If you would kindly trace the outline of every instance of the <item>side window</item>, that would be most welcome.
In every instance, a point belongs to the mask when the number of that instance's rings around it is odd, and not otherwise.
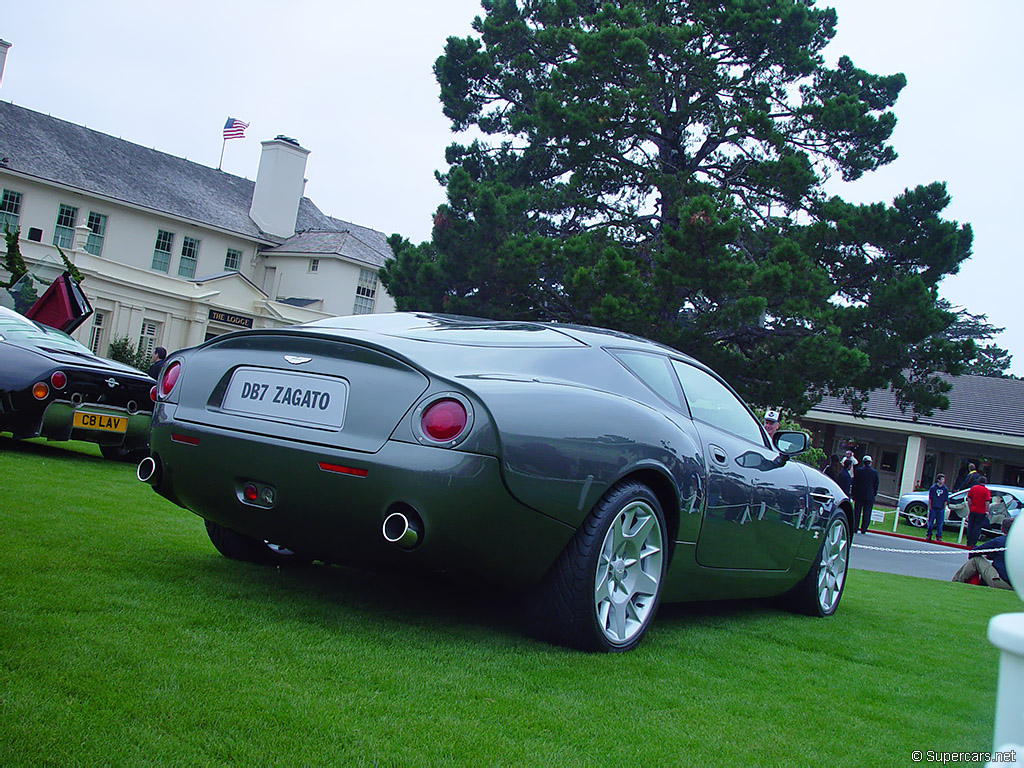
[[[677,361],[671,361],[682,387],[683,394],[692,414],[693,418],[706,422],[722,430],[762,445],[764,441],[759,424],[740,400],[720,381],[706,372],[688,364]]]
[[[650,353],[618,350],[612,354],[630,371],[652,390],[675,407],[682,408],[682,403],[667,358],[659,355]]]

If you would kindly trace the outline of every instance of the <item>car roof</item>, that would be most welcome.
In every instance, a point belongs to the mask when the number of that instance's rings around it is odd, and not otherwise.
[[[455,344],[470,346],[515,348],[562,347],[569,348],[583,346],[628,348],[692,358],[664,345],[634,335],[612,330],[572,324],[526,321],[504,321],[456,315],[414,312],[398,312],[336,317],[311,322],[297,327],[321,330],[353,331],[423,342]]]

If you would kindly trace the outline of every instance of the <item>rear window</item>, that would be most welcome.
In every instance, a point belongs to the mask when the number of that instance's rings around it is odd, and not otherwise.
[[[0,339],[14,343],[52,349],[68,350],[78,353],[88,353],[91,357],[91,352],[77,341],[61,331],[34,322],[17,313],[0,308]]]

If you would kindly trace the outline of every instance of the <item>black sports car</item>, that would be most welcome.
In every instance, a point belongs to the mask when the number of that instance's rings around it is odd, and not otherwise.
[[[770,438],[758,419],[722,379],[692,358],[643,339],[598,329],[398,313],[337,318],[290,328],[232,333],[170,356],[159,380],[150,455],[139,464],[139,477],[165,497],[205,518],[210,539],[226,557],[269,563],[316,559],[332,562],[402,563],[533,590],[538,629],[550,639],[584,649],[622,651],[638,644],[662,599],[673,601],[787,595],[797,609],[821,617],[835,612],[843,590],[851,538],[851,504],[838,486],[816,469],[788,459],[809,447],[807,434],[781,431]]]
[[[97,356],[66,333],[33,321],[10,309],[0,306],[0,432],[10,432],[18,439],[42,436],[52,440],[82,440],[97,443],[104,456],[111,459],[136,460],[147,453],[155,382],[148,375],[128,366]]]

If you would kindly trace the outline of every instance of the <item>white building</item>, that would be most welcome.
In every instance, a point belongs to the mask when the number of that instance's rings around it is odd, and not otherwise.
[[[377,271],[392,254],[383,233],[326,216],[303,194],[308,150],[283,135],[264,142],[255,182],[5,102],[0,103],[0,227],[20,228],[20,249],[29,267],[43,263],[60,263],[59,245],[85,277],[82,287],[97,312],[75,334],[83,344],[104,355],[112,338],[125,337],[147,352],[159,345],[172,350],[196,344],[231,329],[285,326],[329,316],[393,311],[394,303],[378,283]],[[0,279],[9,278],[0,261]]]

